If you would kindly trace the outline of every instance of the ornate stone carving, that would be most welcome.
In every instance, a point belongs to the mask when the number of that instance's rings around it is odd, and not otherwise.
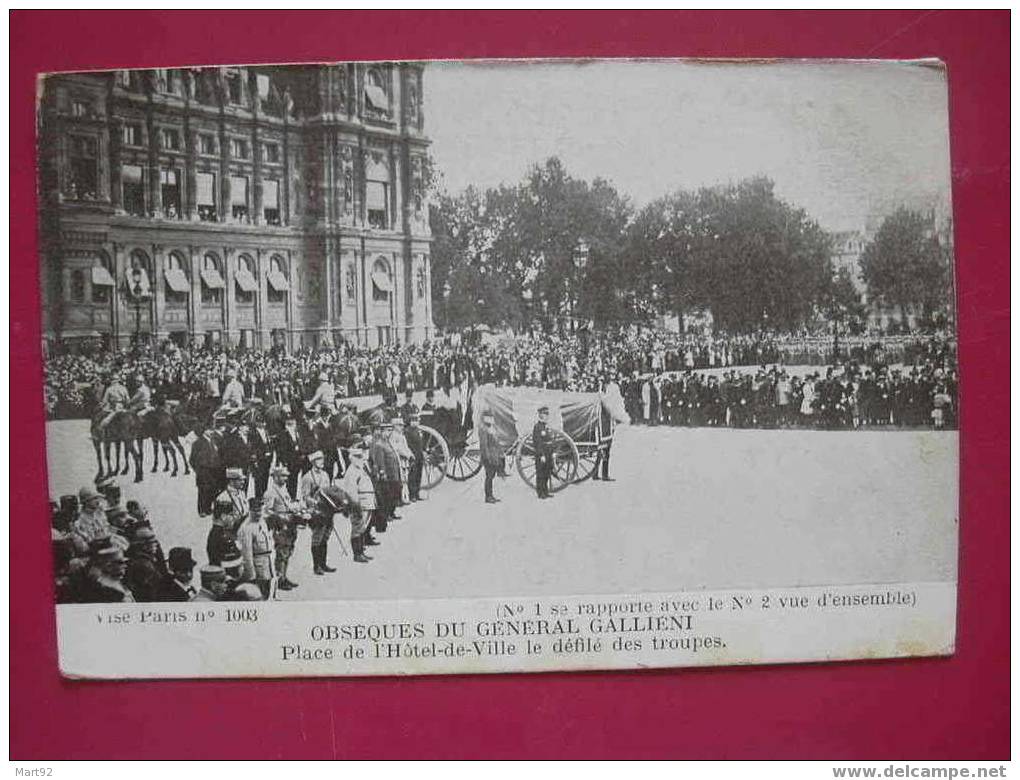
[[[349,264],[347,267],[345,277],[345,286],[346,296],[348,300],[353,301],[356,299],[356,289],[357,285],[356,278],[356,271],[353,264]]]

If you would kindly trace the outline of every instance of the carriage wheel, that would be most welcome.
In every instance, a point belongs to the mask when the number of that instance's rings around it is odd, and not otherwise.
[[[553,428],[553,467],[549,486],[550,492],[558,492],[575,480],[578,472],[579,460],[578,449],[571,438],[566,434]],[[536,476],[536,463],[532,435],[528,434],[519,441],[516,451],[516,459],[518,472],[523,480],[534,489],[537,483]]]
[[[447,462],[446,475],[456,481],[465,481],[477,475],[482,467],[479,443],[473,432],[462,443],[452,447],[449,461]]]
[[[600,445],[593,442],[575,443],[579,456],[577,472],[574,479],[574,483],[580,483],[590,478],[594,473],[600,449]]]
[[[423,462],[421,486],[427,490],[431,490],[440,484],[446,475],[446,469],[450,460],[450,453],[445,439],[435,430],[426,426],[419,426],[422,436],[424,458]]]

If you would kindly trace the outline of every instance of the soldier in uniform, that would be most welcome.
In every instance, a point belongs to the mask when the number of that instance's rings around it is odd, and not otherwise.
[[[549,485],[553,469],[553,456],[554,450],[552,429],[548,426],[549,410],[548,406],[543,406],[538,409],[538,420],[533,427],[532,436],[536,462],[536,488],[537,494],[540,499],[552,498]]]
[[[369,457],[372,477],[377,493],[377,510],[375,514],[376,529],[385,533],[390,520],[401,519],[395,512],[400,496],[400,463],[398,454],[389,440],[389,432],[392,428],[392,423],[383,423],[374,430],[374,438],[369,450]]]
[[[419,410],[418,406],[413,401],[413,391],[409,389],[405,391],[405,400],[399,410],[402,417],[407,424],[413,415],[418,414]]]
[[[285,465],[279,464],[272,471],[272,481],[263,497],[263,509],[267,525],[273,533],[275,552],[275,562],[279,590],[291,590],[299,585],[288,577],[288,566],[296,542],[298,525],[301,519],[308,517],[301,504],[291,499],[287,491],[287,480],[290,473]]]
[[[319,384],[311,400],[306,403],[306,409],[313,413],[317,408],[327,410],[331,412],[335,410],[336,394],[334,386],[329,380],[328,372],[322,371],[318,376]]]
[[[262,510],[262,499],[252,498],[249,503],[249,520],[238,530],[238,542],[242,554],[245,580],[252,581],[258,586],[265,600],[270,597],[272,582],[275,576],[273,536],[266,524]]]
[[[232,508],[231,517],[231,528],[235,533],[248,516],[248,502],[245,489],[246,478],[243,469],[235,466],[226,469],[227,488],[216,497],[216,503],[230,504]]]
[[[227,581],[225,571],[219,565],[207,565],[200,568],[200,580],[201,588],[192,601],[199,602],[213,602],[220,601],[227,588]]]
[[[152,407],[152,392],[146,382],[143,374],[139,371],[135,376],[136,388],[126,404],[127,409],[140,415],[149,411]]]
[[[482,415],[482,426],[479,432],[479,444],[481,461],[485,472],[484,483],[485,502],[492,504],[500,502],[493,493],[493,482],[495,475],[502,472],[505,464],[504,457],[504,448],[499,440],[498,433],[495,427],[493,413],[486,410]]]
[[[244,390],[242,385],[237,379],[237,373],[235,369],[231,368],[226,371],[227,382],[220,400],[221,407],[239,409],[243,407],[244,401]]]
[[[342,489],[357,503],[357,511],[353,511],[351,517],[351,541],[355,562],[367,562],[372,559],[365,554],[364,547],[379,545],[371,534],[372,515],[376,507],[375,490],[372,480],[366,470],[367,451],[358,445],[350,450],[351,462],[341,484]]]
[[[235,524],[236,518],[236,508],[233,502],[228,499],[218,498],[213,506],[213,520],[207,539],[206,551],[210,564],[220,566],[226,554],[235,546],[236,538]]]
[[[426,393],[425,401],[421,410],[422,413],[430,414],[436,411],[435,396],[434,390],[428,389]]]
[[[115,414],[126,407],[130,399],[129,393],[123,382],[123,376],[119,373],[114,373],[110,384],[103,393],[100,403],[100,408],[99,412],[102,416],[99,427],[103,431]]]
[[[407,426],[404,432],[404,437],[411,456],[408,464],[407,475],[407,482],[408,498],[410,502],[416,502],[422,500],[420,494],[421,485],[424,462],[424,442],[420,425],[420,416],[415,406],[407,419]]]
[[[313,570],[316,575],[335,572],[335,568],[330,567],[327,562],[329,537],[333,528],[332,513],[324,512],[318,499],[322,489],[330,485],[331,481],[324,469],[324,456],[319,450],[310,454],[309,458],[312,468],[299,479],[298,498],[312,514],[310,525],[312,530],[311,543],[311,550],[313,562]]]

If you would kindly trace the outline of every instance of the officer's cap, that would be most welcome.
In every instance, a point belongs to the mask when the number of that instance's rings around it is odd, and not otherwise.
[[[222,581],[226,578],[226,573],[222,567],[213,565],[206,565],[201,568],[200,573],[201,583],[205,585],[215,582]]]

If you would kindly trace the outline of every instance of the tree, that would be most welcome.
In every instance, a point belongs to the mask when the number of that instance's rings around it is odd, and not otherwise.
[[[862,325],[866,312],[866,308],[847,268],[840,268],[830,279],[823,291],[820,302],[820,311],[827,321],[832,324],[834,345],[833,350],[837,354],[840,334],[862,332]]]
[[[717,327],[733,332],[752,332],[768,327],[791,330],[810,318],[829,281],[830,239],[804,212],[776,198],[771,180],[756,177],[731,186],[703,189],[696,193],[678,192],[649,204],[630,225],[627,255],[642,294],[656,311],[681,314],[690,307],[709,307]]]
[[[557,157],[533,167],[523,182],[491,189],[482,194],[470,188],[456,197],[442,196],[430,213],[433,236],[433,293],[436,311],[448,314],[451,327],[483,321],[489,324],[522,324],[541,318],[549,325],[573,317],[607,321],[619,315],[620,301],[614,290],[620,277],[619,248],[623,231],[632,213],[631,205],[606,181],[597,179],[590,183],[570,177]],[[447,283],[451,286],[449,296],[444,296]]]
[[[930,323],[934,314],[948,304],[950,264],[949,248],[941,241],[931,221],[918,213],[901,207],[884,220],[874,238],[864,250],[859,263],[872,300],[900,309],[902,325],[907,328],[909,309],[914,306],[922,307],[922,321]]]

